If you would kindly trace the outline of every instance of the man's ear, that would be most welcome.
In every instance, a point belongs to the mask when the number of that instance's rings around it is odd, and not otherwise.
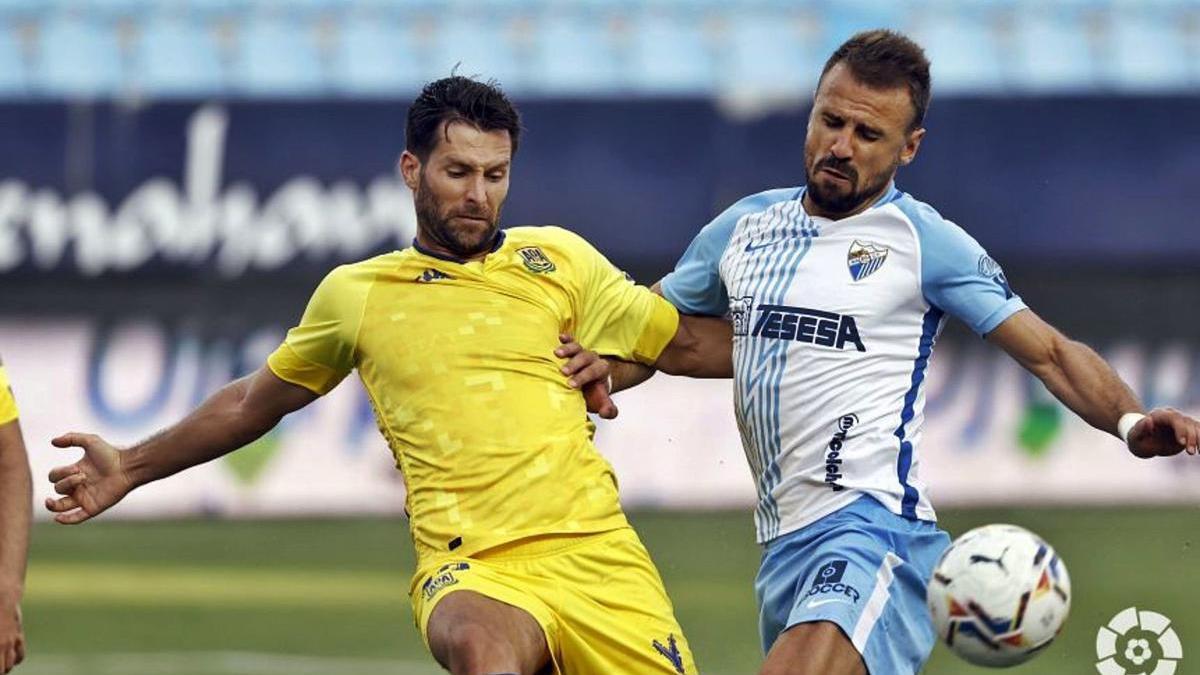
[[[926,131],[922,126],[909,132],[905,145],[900,154],[900,165],[907,165],[915,159],[921,143]]]
[[[408,150],[402,152],[397,164],[397,169],[404,182],[411,191],[415,192],[420,180],[420,174],[422,166],[419,158]]]

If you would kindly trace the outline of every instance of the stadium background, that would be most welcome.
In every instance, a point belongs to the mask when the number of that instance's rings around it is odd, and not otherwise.
[[[884,26],[905,30],[925,46],[933,62],[934,97],[921,156],[898,183],[967,228],[1003,264],[1014,288],[1046,318],[1102,351],[1150,405],[1171,404],[1200,415],[1200,233],[1194,225],[1200,160],[1200,3],[1193,0],[756,1],[354,0],[2,0],[0,17],[0,350],[11,373],[37,478],[67,457],[46,443],[56,432],[81,428],[129,443],[174,420],[225,380],[256,367],[299,313],[308,294],[329,266],[407,244],[414,232],[411,197],[391,172],[403,140],[404,107],[421,83],[452,72],[498,78],[522,109],[526,127],[504,223],[562,223],[586,236],[643,283],[660,278],[702,224],[744,193],[801,182],[801,152],[809,97],[827,53],[857,29]],[[412,626],[405,594],[412,561],[401,511],[404,491],[360,392],[349,382],[250,448],[137,493],[102,520],[73,530],[37,524],[25,608],[32,656],[18,673],[227,673],[436,673]],[[1138,463],[1113,440],[1082,425],[1000,353],[952,325],[932,361],[923,471],[950,532],[997,520],[1029,526],[1057,545],[1075,578],[1075,610],[1060,643],[1018,673],[1093,673],[1095,629],[1132,604],[1171,616],[1185,648],[1181,672],[1200,672],[1200,595],[1188,581],[1195,566],[1200,467],[1184,459]],[[757,560],[748,508],[753,491],[732,426],[729,384],[659,378],[618,398],[623,416],[599,429],[598,442],[617,468],[627,505],[662,571],[704,673],[752,673],[759,659],[751,584]],[[939,649],[928,673],[975,672]]]

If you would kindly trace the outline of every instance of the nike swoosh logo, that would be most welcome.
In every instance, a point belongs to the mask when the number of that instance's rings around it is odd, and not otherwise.
[[[773,246],[778,242],[773,241],[765,243],[756,245],[752,242],[748,243],[745,248],[744,251],[748,253],[757,250]]]
[[[851,604],[847,600],[832,598],[833,599],[815,600],[809,603],[806,607],[808,608],[812,608],[827,604],[834,603],[840,603]]]

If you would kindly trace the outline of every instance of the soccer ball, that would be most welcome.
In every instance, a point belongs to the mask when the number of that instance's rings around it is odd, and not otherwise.
[[[1029,531],[1013,525],[993,524],[971,530],[956,540],[941,556],[928,587],[927,601],[938,636],[957,654],[973,664],[992,667],[1007,667],[1024,662],[1049,645],[1063,627],[1069,611],[1071,594],[1069,577],[1064,563],[1047,543]]]

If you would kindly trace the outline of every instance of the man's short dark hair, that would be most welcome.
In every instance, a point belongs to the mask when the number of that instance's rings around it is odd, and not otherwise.
[[[438,131],[446,124],[461,122],[469,124],[482,131],[504,130],[509,133],[514,157],[517,149],[520,132],[520,116],[507,97],[494,81],[484,82],[461,76],[454,75],[427,83],[408,111],[406,127],[406,148],[424,162],[436,146]]]
[[[909,129],[916,129],[922,125],[931,97],[930,64],[922,48],[912,40],[901,34],[890,30],[879,29],[857,33],[836,49],[827,61],[821,74],[821,81],[837,63],[845,63],[855,78],[867,86],[878,89],[887,89],[903,86],[907,86],[915,113]]]

